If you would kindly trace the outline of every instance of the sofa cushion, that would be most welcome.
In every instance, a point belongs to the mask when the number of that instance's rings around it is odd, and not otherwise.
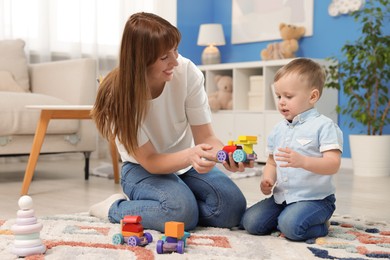
[[[27,108],[24,106],[31,105],[70,105],[69,103],[60,99],[42,94],[31,93],[21,92],[23,93],[11,92],[0,92],[0,136],[34,134],[40,115],[40,110]],[[51,120],[48,127],[47,132],[49,134],[73,134],[77,132],[80,124],[79,120]]]
[[[24,51],[25,41],[18,39],[13,40],[0,40],[0,71],[6,71],[10,72],[17,83],[25,91],[29,91],[30,87],[29,86],[29,78],[27,62],[26,56]]]
[[[14,79],[12,74],[8,71],[0,71],[0,91],[20,92],[25,92],[24,89],[20,87]]]

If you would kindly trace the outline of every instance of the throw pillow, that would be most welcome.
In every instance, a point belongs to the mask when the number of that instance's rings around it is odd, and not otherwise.
[[[0,71],[6,71],[10,72],[15,80],[19,86],[23,88],[24,91],[29,91],[29,83],[28,66],[26,56],[24,50],[25,42],[20,39],[16,39],[12,40],[0,40]]]
[[[25,92],[25,90],[19,86],[15,80],[14,79],[11,73],[7,71],[0,71],[0,91],[19,92]]]

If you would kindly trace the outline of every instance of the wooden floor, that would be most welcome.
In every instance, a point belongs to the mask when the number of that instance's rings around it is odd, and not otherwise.
[[[35,212],[37,217],[58,214],[86,212],[91,205],[104,199],[112,194],[121,192],[120,184],[114,184],[113,180],[100,177],[91,176],[89,180],[85,182],[83,170],[85,162],[81,159],[61,160],[57,158],[39,158],[34,178],[29,190],[29,194],[33,199]],[[351,169],[342,169],[335,177],[337,205],[336,213],[369,219],[390,221],[390,177],[379,177],[371,178],[354,176]],[[26,162],[11,162],[0,162],[0,219],[16,218],[17,204],[21,188]],[[259,191],[259,176],[234,180],[242,190],[247,199],[249,204],[253,203],[265,197]],[[102,162],[91,160],[91,170]]]

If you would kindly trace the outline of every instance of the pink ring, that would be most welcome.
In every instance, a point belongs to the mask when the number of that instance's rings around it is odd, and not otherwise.
[[[37,218],[35,217],[29,217],[27,218],[17,218],[16,220],[16,224],[21,225],[29,225],[37,223]]]
[[[43,224],[41,223],[37,223],[35,224],[22,226],[16,225],[17,224],[12,225],[11,230],[14,234],[18,235],[19,234],[24,234],[35,233],[39,231],[43,228]]]
[[[28,209],[30,210],[19,210],[17,211],[17,215],[18,219],[20,216],[21,218],[34,217],[34,210],[32,209]]]

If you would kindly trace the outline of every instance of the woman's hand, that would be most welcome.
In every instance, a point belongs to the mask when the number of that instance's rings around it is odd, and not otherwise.
[[[243,172],[245,171],[245,168],[253,168],[254,166],[254,161],[250,161],[246,163],[238,162],[240,163],[238,163],[234,161],[232,153],[229,153],[229,162],[223,161],[225,162],[222,162],[224,167],[228,170],[232,172],[238,172],[236,171]]]
[[[208,173],[215,166],[216,162],[216,157],[213,153],[209,152],[212,150],[212,146],[207,144],[199,144],[192,148],[191,149],[190,155],[189,157],[190,163],[195,170],[199,173]]]

